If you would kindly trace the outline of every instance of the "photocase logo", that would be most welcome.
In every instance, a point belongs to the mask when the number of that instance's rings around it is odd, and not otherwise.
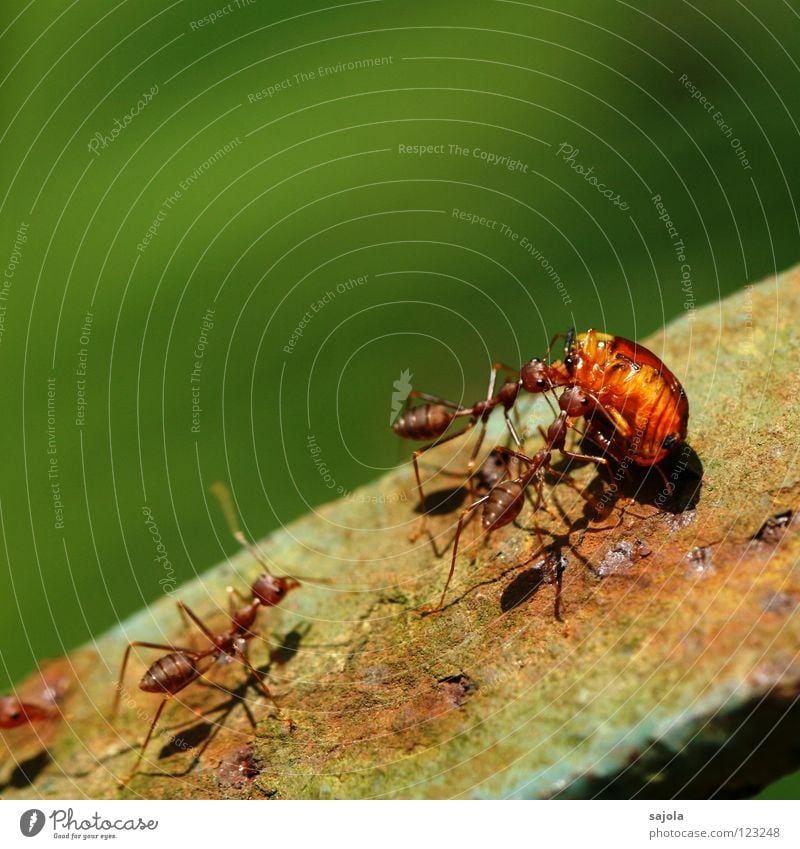
[[[45,822],[45,815],[41,810],[35,809],[29,809],[23,813],[20,819],[20,829],[23,835],[30,837],[36,836],[43,829]]]
[[[392,395],[390,419],[389,424],[392,425],[400,413],[413,388],[410,381],[413,375],[408,368],[402,371],[398,380],[394,381],[393,385],[394,391]]]

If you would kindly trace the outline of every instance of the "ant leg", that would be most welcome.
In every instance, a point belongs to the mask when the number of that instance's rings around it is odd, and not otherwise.
[[[504,417],[506,425],[510,435],[516,446],[520,449],[524,446],[515,425],[510,416],[509,411],[504,409]]]
[[[424,492],[418,462],[418,458],[423,454],[432,448],[440,446],[463,435],[473,428],[477,420],[471,420],[463,429],[442,439],[432,443],[417,450],[412,455],[421,512],[421,521],[418,529],[409,536],[410,540],[414,542],[425,530],[427,517]]]
[[[412,390],[406,401],[406,409],[410,406],[410,402],[415,399],[421,399],[427,402],[438,404],[458,410],[466,409],[461,405],[446,399],[427,393],[416,390]]]
[[[660,476],[665,485],[667,492],[670,497],[674,494],[675,488],[673,484],[668,479],[664,471],[661,469],[659,465],[655,464],[650,467],[654,469]]]
[[[547,470],[559,477],[559,482],[564,482],[569,486],[600,515],[605,511],[594,496],[587,491],[585,487],[581,487],[575,480],[568,475],[560,472],[551,467]]]
[[[162,700],[154,716],[143,744],[140,749],[138,757],[133,768],[124,780],[120,784],[121,787],[125,787],[139,769],[142,760],[147,746],[152,736],[154,730],[164,708],[171,697],[170,695],[166,695]]]
[[[131,650],[135,647],[151,648],[171,652],[184,652],[190,654],[196,654],[196,649],[163,644],[139,641],[134,641],[129,643],[126,649],[120,671],[110,715],[111,720],[116,716],[122,691],[122,683],[124,679],[125,670],[128,662]]]
[[[533,465],[534,461],[532,458],[525,454],[514,450],[505,446],[498,445],[493,450],[503,455],[508,458],[513,457],[526,464],[529,466]]]
[[[467,466],[467,471],[470,493],[474,496],[473,485],[473,475],[474,475],[476,459],[486,435],[487,429],[487,421],[482,418],[479,436],[471,453]]]
[[[544,392],[543,394],[546,402],[554,416],[554,417],[558,418],[559,414],[559,409],[558,400],[554,389],[549,392]],[[540,432],[544,434],[543,427],[539,427]],[[551,393],[554,400],[551,400]]]
[[[519,476],[523,476],[522,463],[526,464],[529,468],[536,462],[530,457],[521,451],[517,451],[505,446],[496,446],[493,450],[499,453],[507,459],[513,457],[518,460],[518,472]]]
[[[207,626],[203,622],[186,604],[178,600],[177,605],[181,611],[187,615],[191,620],[202,632],[209,640],[215,646],[215,636]]]
[[[569,525],[566,515],[559,505],[560,516],[555,513],[547,504],[544,494],[544,482],[542,478],[535,478],[533,484],[537,493],[536,501],[533,502],[534,522],[534,531],[537,536],[538,546],[537,553],[545,549],[542,531],[535,517],[536,512],[542,507],[554,519],[560,518],[565,524]]]
[[[564,622],[561,613],[562,592],[563,572],[564,570],[560,562],[554,566],[554,572],[553,581],[555,585],[554,610],[554,618],[559,622]]]
[[[489,388],[487,394],[487,403],[493,399],[497,373],[503,371],[514,375],[517,380],[519,380],[519,369],[508,365],[499,361],[493,363],[490,375]],[[510,417],[509,410],[504,408],[503,412],[506,425],[512,439],[518,448],[522,448],[523,444],[514,423]]]
[[[470,491],[472,494],[472,488],[471,477],[474,471],[476,457],[485,438],[487,427],[487,417],[485,413],[481,418],[481,428],[479,437],[472,452],[467,466],[470,479]],[[494,363],[491,369],[487,388],[486,399],[487,404],[492,401],[494,395],[497,375],[499,369],[503,368],[502,363]]]
[[[180,602],[176,602],[176,606],[181,617],[187,638],[194,646],[195,643],[195,632],[191,621],[187,615],[185,607]],[[196,647],[192,650],[196,651]]]
[[[482,415],[480,433],[469,459],[468,468],[470,494],[474,496],[472,476],[475,468],[476,458],[485,439],[488,425],[488,416],[491,412],[492,408]],[[502,370],[519,373],[518,371],[500,362],[495,362],[491,367],[486,399],[487,404],[493,401],[498,371]],[[505,420],[510,433],[517,447],[521,447],[521,442],[512,422],[509,417],[508,410],[504,409]]]
[[[536,500],[533,502],[527,488],[525,489],[526,496],[531,504],[534,515],[535,530],[539,539],[540,546],[542,546],[541,533],[538,525],[535,520],[535,514],[541,507],[553,519],[560,519],[567,524],[565,516],[559,504],[559,510],[561,511],[561,515],[556,514],[553,509],[549,506],[544,496],[543,485],[544,481],[540,478],[534,481],[534,486],[537,492]]]
[[[602,465],[608,468],[609,464],[608,459],[604,457],[593,455],[588,455],[570,451],[564,447],[559,449],[560,453],[564,456],[573,459],[586,462],[593,462],[598,465]]]
[[[587,429],[586,436],[594,442],[607,450],[611,447],[611,441],[603,433],[592,427]],[[674,494],[675,488],[671,481],[670,482],[662,468],[658,464],[654,464],[648,467],[654,469],[661,478],[667,490],[669,497]],[[633,478],[629,469],[625,462],[621,462],[620,465],[628,481],[631,482]]]
[[[449,573],[439,602],[434,612],[438,611],[442,609],[448,588],[454,574],[460,537],[466,520],[472,514],[474,510],[489,497],[485,496],[476,501],[463,511],[460,516],[453,545],[453,553]]]
[[[536,501],[533,505],[534,517],[534,528],[539,546],[540,551],[544,546],[541,530],[535,516],[535,513],[544,502],[543,483],[540,477],[533,482],[537,493]]]
[[[559,622],[563,622],[563,618],[561,614],[562,583],[562,573],[559,569],[556,576],[555,581],[556,585],[554,603],[554,618]]]
[[[259,686],[267,698],[277,710],[279,708],[272,694],[264,683],[262,678],[250,661],[241,645],[237,643],[234,648],[235,653],[241,661],[247,668],[257,681]]]
[[[488,383],[486,399],[487,402],[491,401],[494,395],[497,374],[499,369],[503,368],[502,364],[494,363],[490,371],[489,383]]]

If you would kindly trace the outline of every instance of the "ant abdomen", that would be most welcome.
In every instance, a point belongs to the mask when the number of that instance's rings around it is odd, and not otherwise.
[[[201,675],[194,658],[183,652],[173,652],[162,657],[155,661],[144,674],[139,685],[144,692],[175,694]]]
[[[397,435],[407,439],[416,440],[423,440],[434,439],[442,435],[453,420],[453,412],[444,405],[431,403],[417,406],[407,410],[393,423],[392,428]]]
[[[513,521],[520,513],[523,505],[525,488],[519,480],[513,479],[499,482],[492,490],[484,506],[482,520],[482,525],[486,531],[491,531],[504,526]]]

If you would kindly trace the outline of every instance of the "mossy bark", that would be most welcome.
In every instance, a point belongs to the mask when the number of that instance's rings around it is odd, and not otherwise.
[[[585,465],[573,474],[599,498],[618,485],[613,511],[601,518],[565,485],[548,490],[553,513],[536,517],[548,545],[566,558],[560,622],[554,615],[554,587],[544,579],[531,512],[481,545],[471,525],[444,612],[423,617],[414,609],[436,600],[447,570],[448,554],[437,558],[427,540],[408,541],[415,499],[409,466],[271,535],[260,544],[291,573],[330,577],[331,584],[305,585],[262,619],[265,641],[253,646],[252,659],[268,672],[282,707],[278,717],[237,663],[217,670],[212,677],[235,693],[194,685],[180,699],[208,716],[199,720],[178,703],[166,711],[141,771],[123,791],[117,782],[130,768],[158,699],[136,689],[147,654],[131,663],[117,723],[107,721],[117,667],[128,639],[186,640],[172,600],[165,599],[57,664],[73,679],[63,706],[66,717],[38,741],[6,734],[10,752],[0,773],[5,797],[35,798],[263,798],[671,796],[747,795],[800,763],[799,537],[793,516],[769,518],[798,508],[800,497],[798,398],[800,394],[800,271],[794,270],[687,315],[644,342],[677,372],[690,397],[689,446],[664,467],[677,483],[675,496],[665,500],[657,475],[616,480]],[[223,628],[225,586],[245,587],[259,567],[243,553],[177,593]],[[552,415],[542,401],[525,400],[520,408],[529,433]],[[442,548],[453,534],[458,510],[431,517],[430,526]],[[449,455],[446,447],[425,457],[434,464]]]

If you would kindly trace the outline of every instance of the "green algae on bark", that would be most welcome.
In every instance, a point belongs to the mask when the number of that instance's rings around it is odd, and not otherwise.
[[[447,570],[448,556],[436,557],[425,539],[409,542],[415,490],[409,465],[263,539],[272,560],[299,574],[328,576],[332,583],[309,583],[262,617],[263,642],[254,640],[252,660],[267,673],[282,707],[278,716],[236,663],[214,671],[215,687],[191,686],[179,700],[205,716],[201,719],[177,703],[165,712],[141,771],[124,791],[116,783],[130,768],[158,699],[136,689],[146,654],[132,662],[117,723],[107,721],[116,673],[127,639],[186,641],[172,600],[165,599],[59,662],[74,678],[63,705],[65,719],[40,739],[4,737],[9,749],[0,771],[3,795],[10,798],[101,798],[632,797],[746,796],[800,763],[798,696],[800,692],[800,573],[798,417],[800,390],[800,271],[794,270],[686,315],[644,342],[681,378],[690,398],[689,447],[671,460],[677,495],[666,499],[656,477],[614,480],[585,465],[573,474],[599,498],[618,486],[615,510],[601,519],[565,486],[548,491],[553,514],[536,517],[549,544],[566,558],[561,621],[554,616],[554,588],[545,580],[530,512],[480,545],[474,527],[469,528],[446,608],[436,616],[421,616],[416,608],[436,601]],[[243,589],[259,567],[242,553],[177,593],[216,626],[225,627],[225,587],[232,583]],[[549,416],[542,400],[524,399],[520,409],[529,434]],[[440,548],[451,538],[458,509],[429,519]],[[427,471],[459,449],[446,446],[426,456]]]

